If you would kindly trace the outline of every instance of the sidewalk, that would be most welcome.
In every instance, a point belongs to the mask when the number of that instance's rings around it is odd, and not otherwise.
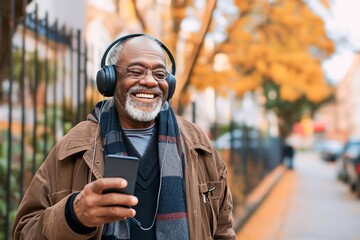
[[[281,239],[281,233],[280,231],[283,220],[283,216],[285,215],[285,212],[288,207],[291,196],[291,193],[293,189],[295,184],[295,180],[294,173],[289,170],[284,170],[284,174],[271,191],[266,197],[259,207],[249,218],[244,224],[244,225],[240,230],[237,235],[237,239],[242,240],[254,240],[277,239]]]
[[[234,220],[235,224],[234,228],[236,232],[243,227],[249,219],[254,213],[262,204],[265,199],[266,199],[273,189],[282,178],[287,169],[283,165],[279,165],[263,179],[259,185],[246,197],[245,201],[244,208],[239,211],[241,213],[236,213],[235,216],[236,216]]]
[[[319,155],[313,152],[300,152],[296,154],[294,170],[285,170],[282,176],[265,199],[243,225],[236,236],[240,240],[354,240],[360,240],[360,202],[355,195],[351,193],[348,186],[340,182],[336,179],[335,164],[326,163],[319,158]]]

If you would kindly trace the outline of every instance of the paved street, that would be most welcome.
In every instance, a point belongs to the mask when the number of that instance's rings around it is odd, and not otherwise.
[[[337,240],[351,240],[360,239],[360,201],[350,191],[347,185],[338,181],[335,172],[335,164],[327,163],[321,160],[317,154],[313,152],[297,152],[295,160],[295,169],[292,171],[288,170],[277,184],[266,199],[240,231],[237,236],[239,240]]]

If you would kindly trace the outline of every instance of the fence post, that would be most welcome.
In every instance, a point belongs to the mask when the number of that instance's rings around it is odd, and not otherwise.
[[[46,32],[45,39],[45,65],[44,69],[45,73],[45,83],[44,102],[44,135],[43,158],[45,158],[47,154],[48,136],[47,132],[48,120],[48,116],[47,101],[48,93],[47,95],[49,80],[49,71],[48,67],[49,67],[48,59],[48,55],[49,45],[48,47],[49,41],[49,29],[48,18],[48,14],[46,11],[44,22],[45,20],[45,34]]]
[[[54,46],[52,51],[54,52],[53,57],[54,55],[53,68],[54,66],[52,79],[53,85],[53,112],[52,131],[54,136],[53,140],[55,145],[57,137],[56,139],[57,133],[56,135],[57,117],[57,83],[56,81],[58,73],[57,64],[58,66],[58,55],[57,46],[55,46]],[[59,38],[58,37],[58,23],[56,19],[52,29],[52,32],[54,36],[54,39],[55,45],[57,44]]]
[[[7,157],[8,157],[7,161],[6,194],[6,209],[5,232],[5,240],[9,239],[10,216],[10,211],[11,211],[10,207],[11,201],[10,197],[11,191],[11,184],[10,180],[11,174],[11,170],[12,148],[12,103],[13,81],[13,55],[14,54],[10,53],[9,78],[9,93],[8,104],[9,108],[8,115],[8,142]],[[15,31],[15,2],[11,0],[10,5],[10,16],[9,20],[10,30],[10,35],[8,41],[10,41],[10,51],[12,51],[12,47],[13,45],[12,41],[12,37]]]
[[[79,30],[77,30],[77,106],[79,107],[81,103],[81,64],[81,31]],[[77,112],[77,116],[76,123],[79,123],[81,116],[81,107]]]
[[[246,125],[242,125],[241,128],[243,129],[242,133],[242,145],[243,145],[241,154],[242,158],[243,170],[244,181],[245,185],[245,190],[244,188],[245,195],[247,195],[249,190],[249,182],[248,177],[249,179],[248,164],[248,160],[249,152],[248,145],[249,147],[248,140],[248,128]]]
[[[66,64],[65,55],[66,57],[65,51],[65,47],[64,50],[62,52],[62,56],[61,60],[62,64],[61,76],[62,84],[62,123],[62,130],[64,134],[66,130],[66,128],[65,130],[66,116],[66,97],[65,93],[66,85],[66,69],[65,62]],[[63,46],[64,46],[66,39],[66,29],[64,24],[61,31],[61,37],[63,41]]]
[[[84,58],[83,67],[84,85],[84,103],[82,119],[83,120],[85,119],[88,111],[88,107],[87,90],[88,82],[89,80],[87,76],[87,71],[88,53],[88,49],[86,44],[84,44]]]
[[[20,87],[21,95],[21,135],[20,166],[20,172],[19,177],[20,187],[19,189],[20,199],[22,199],[24,191],[24,181],[25,159],[25,153],[24,155],[25,147],[25,114],[25,78],[26,66],[25,62],[26,46],[25,40],[27,24],[26,8],[26,4],[23,4],[23,10],[24,17],[22,21],[23,23],[22,36],[21,67],[21,83]]]
[[[32,142],[34,150],[33,149],[32,166],[32,175],[35,175],[36,169],[36,162],[37,144],[37,140],[36,136],[37,132],[37,94],[39,73],[38,52],[38,48],[39,28],[38,9],[38,6],[36,3],[34,12],[35,28],[35,40],[34,61],[34,75],[33,104],[34,113],[33,125],[34,123],[33,130],[33,140]]]

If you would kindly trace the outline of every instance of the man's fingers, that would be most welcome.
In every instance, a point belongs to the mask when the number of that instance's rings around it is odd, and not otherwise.
[[[104,194],[97,194],[89,191],[90,195],[89,193],[86,197],[82,190],[76,197],[74,201],[74,210],[76,215],[81,223],[86,226],[90,227],[114,221],[115,220],[122,220],[126,218],[133,217],[135,214],[135,210],[130,208],[138,203],[138,199],[134,196],[125,194],[114,193]]]
[[[137,205],[138,201],[137,197],[131,195],[119,193],[108,193],[101,196],[101,200],[99,201],[99,205],[104,206],[112,206],[116,205],[121,206],[126,206],[131,207]]]
[[[127,207],[117,206],[108,206],[106,207],[101,207],[89,210],[89,212],[85,213],[82,217],[83,221],[82,224],[88,227],[90,227],[99,226],[99,225],[112,222],[127,219],[125,218],[130,218],[135,216],[136,212],[135,210]]]
[[[90,187],[93,192],[100,194],[106,189],[113,188],[124,188],[127,186],[127,182],[125,179],[121,178],[101,178],[89,184]]]
[[[98,215],[99,218],[108,219],[110,219],[109,223],[115,220],[122,220],[128,218],[134,217],[136,213],[136,212],[134,209],[126,207],[118,206],[109,206],[107,207],[101,208],[101,210]]]

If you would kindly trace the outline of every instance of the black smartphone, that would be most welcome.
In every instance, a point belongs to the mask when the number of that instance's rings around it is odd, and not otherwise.
[[[114,154],[110,154],[105,156],[105,160],[104,175],[105,178],[109,178],[120,177],[126,179],[128,183],[127,187],[122,189],[115,188],[109,189],[104,190],[103,193],[107,193],[114,192],[128,194],[133,195],[134,193],[136,183],[137,175],[139,160],[137,157],[118,155]]]

